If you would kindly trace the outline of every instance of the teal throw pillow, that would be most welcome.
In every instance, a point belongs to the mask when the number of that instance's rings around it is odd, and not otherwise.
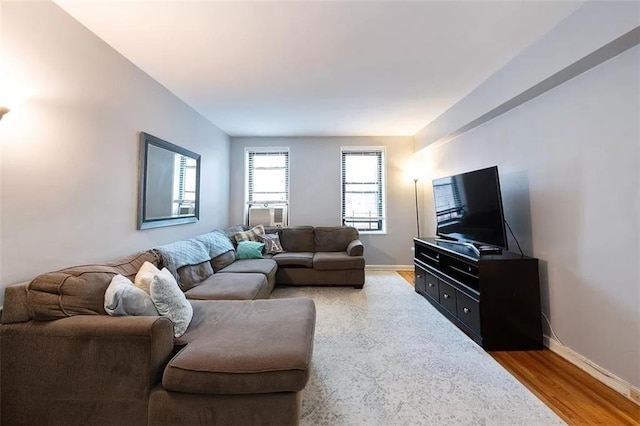
[[[262,253],[265,244],[261,242],[253,241],[239,241],[237,248],[237,259],[256,259],[263,258]]]

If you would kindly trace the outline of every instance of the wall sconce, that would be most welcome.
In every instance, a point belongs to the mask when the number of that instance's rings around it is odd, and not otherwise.
[[[0,106],[0,121],[4,115],[10,111],[10,109],[6,107]]]

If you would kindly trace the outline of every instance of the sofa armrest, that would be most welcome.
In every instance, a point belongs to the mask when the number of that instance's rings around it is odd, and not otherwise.
[[[364,247],[362,243],[359,239],[357,239],[350,242],[346,249],[347,254],[350,256],[362,256],[364,251]]]
[[[151,390],[160,380],[165,366],[173,353],[173,326],[168,319],[160,317],[112,317],[101,315],[80,315],[46,322],[32,321],[0,325],[0,350],[3,356],[0,363],[2,411],[2,423],[37,424],[47,423],[66,424],[146,424],[148,399]]]

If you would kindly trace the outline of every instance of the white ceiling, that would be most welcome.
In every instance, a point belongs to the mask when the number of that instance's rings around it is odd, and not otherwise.
[[[388,2],[351,1],[245,2],[179,1],[78,1],[56,0],[59,5],[99,37],[231,136],[358,135],[413,135],[471,91],[523,49],[547,32],[581,5],[583,1],[462,1]]]

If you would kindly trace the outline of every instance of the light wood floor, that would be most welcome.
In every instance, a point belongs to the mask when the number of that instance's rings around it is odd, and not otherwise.
[[[579,368],[549,350],[537,351],[490,352],[491,356],[566,422],[570,425],[640,425],[640,406],[636,404],[600,382]],[[398,273],[412,285],[414,284],[414,273],[410,271],[398,271]]]

